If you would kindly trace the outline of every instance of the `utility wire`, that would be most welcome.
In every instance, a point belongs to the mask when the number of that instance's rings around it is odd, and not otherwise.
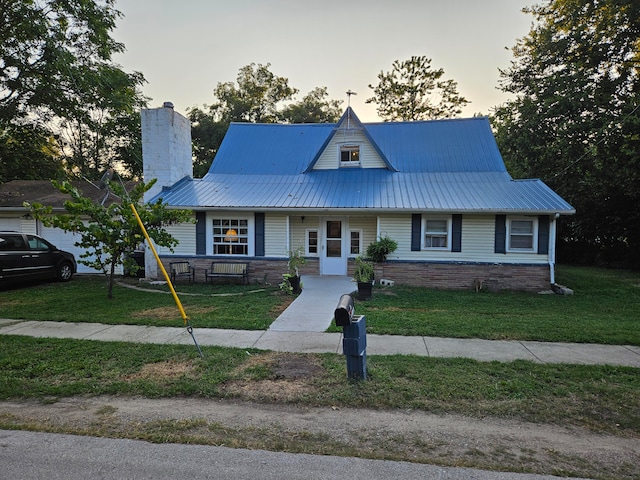
[[[579,162],[590,153],[600,144],[604,142],[607,138],[607,134],[606,134],[579,157],[568,165],[563,169],[552,177],[554,179],[564,174],[571,168]],[[640,108],[640,104],[637,104],[631,112],[626,115],[619,123],[623,123],[629,118]]]

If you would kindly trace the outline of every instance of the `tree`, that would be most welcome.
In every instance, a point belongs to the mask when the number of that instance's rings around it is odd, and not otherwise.
[[[8,130],[15,127],[33,126],[31,132],[42,132],[41,143],[54,139],[58,142],[57,151],[67,168],[77,174],[93,176],[107,165],[119,160],[110,158],[108,144],[115,141],[122,142],[127,136],[115,138],[117,129],[112,121],[124,113],[130,114],[146,102],[137,89],[145,81],[140,73],[128,74],[112,62],[113,55],[124,50],[123,44],[117,42],[109,35],[121,13],[114,9],[115,0],[0,0],[0,130]]]
[[[192,150],[194,159],[193,169],[195,177],[201,178],[207,173],[216,154],[229,127],[229,122],[216,120],[213,114],[194,107],[188,111],[188,117],[191,123]]]
[[[407,121],[448,118],[454,117],[460,114],[461,108],[470,102],[460,95],[457,90],[457,83],[452,79],[444,80],[444,69],[431,69],[431,59],[423,56],[413,56],[408,60],[401,62],[397,60],[393,62],[391,71],[385,73],[381,71],[378,75],[379,82],[376,86],[368,85],[374,91],[374,96],[366,100],[366,103],[377,103],[377,114],[386,121],[394,121],[398,120]]]
[[[55,139],[49,136],[47,131],[35,125],[13,125],[9,124],[4,127],[0,126],[0,183],[16,180],[35,180],[45,178],[61,179],[65,177],[64,169],[59,157],[59,153]]]
[[[75,245],[85,249],[79,262],[103,272],[107,280],[108,298],[113,298],[113,287],[116,265],[123,264],[125,270],[135,272],[139,267],[129,255],[146,240],[131,208],[131,204],[135,205],[139,215],[149,235],[157,245],[172,249],[178,242],[165,229],[165,225],[192,221],[192,211],[170,209],[160,200],[152,204],[143,204],[141,201],[145,192],[153,186],[155,179],[147,183],[140,182],[128,193],[122,184],[113,181],[107,188],[112,188],[118,200],[104,206],[84,196],[67,181],[53,183],[62,192],[70,195],[71,199],[66,201],[64,206],[67,213],[53,214],[52,207],[39,204],[26,205],[34,217],[38,219],[45,225],[80,234],[80,239]]]
[[[194,175],[199,178],[206,174],[219,148],[231,122],[274,123],[279,121],[293,123],[305,122],[313,123],[338,121],[340,114],[339,107],[341,101],[329,100],[326,87],[316,88],[307,94],[300,102],[284,105],[294,97],[298,90],[289,86],[287,78],[277,76],[269,71],[270,64],[262,65],[252,63],[240,69],[237,78],[237,85],[232,82],[219,83],[214,91],[216,102],[201,109],[197,107],[190,109],[187,114],[192,124],[192,140],[194,156]]]
[[[274,75],[269,69],[270,64],[262,65],[252,63],[241,68],[237,77],[237,86],[232,82],[218,83],[213,95],[219,100],[209,108],[217,119],[228,122],[274,123],[281,118],[277,107],[283,102],[291,99],[299,90],[289,87],[287,78]]]
[[[524,10],[537,20],[528,35],[518,41],[513,50],[515,59],[509,68],[501,72],[501,87],[503,91],[515,94],[515,98],[498,107],[492,119],[499,147],[513,176],[540,177],[571,203],[578,210],[575,216],[562,222],[559,252],[566,261],[606,262],[640,268],[640,213],[636,207],[640,202],[640,68],[640,2],[627,0],[553,0],[543,5]]]
[[[306,95],[299,102],[291,104],[285,107],[282,113],[282,119],[288,123],[334,123],[338,121],[342,113],[340,105],[344,102],[341,100],[332,100],[328,99],[329,94],[326,87],[316,87]]]

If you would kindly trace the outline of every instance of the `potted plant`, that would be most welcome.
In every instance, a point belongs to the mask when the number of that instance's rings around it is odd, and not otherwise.
[[[384,237],[380,237],[377,241],[372,243],[368,245],[366,252],[366,256],[375,262],[378,263],[384,262],[389,254],[393,252],[397,249],[397,242],[386,235]]]
[[[355,264],[356,266],[354,274],[354,279],[358,284],[358,300],[365,300],[372,297],[372,290],[374,278],[374,267],[372,262],[358,255],[355,260]]]
[[[305,264],[306,260],[302,253],[302,249],[297,249],[297,250],[289,252],[288,269],[287,273],[283,274],[284,282],[280,284],[280,288],[287,291],[288,293],[297,294],[301,293],[302,289],[302,284],[300,279],[299,268]]]
[[[383,274],[383,268],[382,263],[386,260],[388,255],[396,250],[398,245],[396,241],[385,235],[384,237],[380,237],[376,242],[369,244],[366,250],[366,257],[370,259],[374,262],[375,274],[378,278],[382,278]]]

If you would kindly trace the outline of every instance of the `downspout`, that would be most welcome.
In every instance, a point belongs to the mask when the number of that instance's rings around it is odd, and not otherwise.
[[[555,273],[556,251],[556,220],[560,217],[560,213],[556,213],[553,218],[550,224],[549,235],[549,253],[548,257],[550,269],[550,281],[551,285],[555,285]]]

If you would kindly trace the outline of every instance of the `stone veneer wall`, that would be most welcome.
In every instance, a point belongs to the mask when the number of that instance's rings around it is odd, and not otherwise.
[[[399,285],[408,285],[442,289],[469,290],[480,288],[493,291],[506,290],[541,291],[550,289],[550,273],[548,265],[475,264],[455,264],[416,262],[399,262],[390,261],[375,265],[376,280],[385,279],[392,280]],[[261,283],[279,284],[287,268],[287,260],[271,260],[221,258],[214,261],[226,262],[235,261],[241,262],[246,260],[249,264],[249,280],[250,284]],[[165,267],[169,272],[169,262],[182,260],[189,261],[196,269],[196,282],[201,283],[205,281],[204,270],[211,266],[212,258],[175,258],[162,258]],[[307,263],[300,270],[302,274],[319,275],[319,259],[307,259]],[[348,261],[348,275],[353,275],[355,267],[353,260]],[[227,281],[221,278],[221,282]]]
[[[466,290],[481,288],[492,291],[507,290],[540,291],[550,289],[550,273],[548,265],[477,264],[445,264],[417,262],[385,262],[376,266],[376,280],[385,279],[394,281],[401,285],[409,285],[443,289]],[[350,273],[353,265],[350,265]]]

